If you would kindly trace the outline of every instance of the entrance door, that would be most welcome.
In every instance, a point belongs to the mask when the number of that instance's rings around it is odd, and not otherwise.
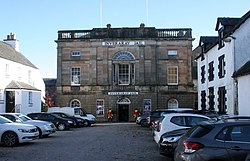
[[[127,104],[119,104],[118,107],[118,117],[119,115],[118,119],[120,119],[117,121],[122,122],[128,122],[129,120],[129,105]]]
[[[6,91],[6,112],[15,112],[15,92],[13,91]]]

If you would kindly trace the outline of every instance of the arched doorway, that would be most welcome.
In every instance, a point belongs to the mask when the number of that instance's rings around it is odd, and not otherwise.
[[[117,112],[118,116],[118,122],[128,122],[129,120],[129,107],[131,103],[131,101],[127,98],[123,98],[125,97],[118,99],[117,102],[118,114]]]

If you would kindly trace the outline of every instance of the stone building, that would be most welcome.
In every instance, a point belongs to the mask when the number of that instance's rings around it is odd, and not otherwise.
[[[154,27],[146,27],[142,24],[136,28],[112,28],[109,23],[106,28],[94,28],[91,30],[70,30],[58,31],[58,38],[55,42],[57,43],[57,90],[56,105],[61,107],[66,106],[81,106],[87,111],[96,115],[98,121],[106,121],[108,108],[112,108],[114,115],[114,121],[125,122],[134,120],[133,113],[135,109],[139,109],[142,114],[158,108],[171,108],[194,107],[196,91],[194,91],[192,76],[192,32],[190,28],[167,29],[157,29]]]

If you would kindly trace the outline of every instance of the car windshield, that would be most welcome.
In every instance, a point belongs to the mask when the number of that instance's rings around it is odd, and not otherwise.
[[[23,121],[33,120],[27,116],[20,114],[16,116],[20,117],[18,118],[21,119]]]
[[[12,123],[12,121],[6,118],[2,117],[0,117],[0,124],[11,123]]]

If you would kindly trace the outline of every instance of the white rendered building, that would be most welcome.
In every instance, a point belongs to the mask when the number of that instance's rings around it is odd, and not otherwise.
[[[218,31],[218,36],[202,36],[200,39],[200,46],[203,50],[197,58],[198,74],[198,103],[199,109],[220,112],[218,113],[225,114],[223,113],[232,114],[246,114],[243,112],[247,110],[250,111],[248,106],[246,106],[250,97],[250,93],[244,90],[250,91],[250,79],[244,79],[244,81],[237,81],[243,77],[237,77],[238,75],[233,76],[244,64],[250,60],[250,46],[249,48],[250,40],[250,11],[244,15],[240,18],[217,18],[216,31]]]
[[[39,69],[35,66],[26,58],[19,51],[19,43],[17,39],[16,41],[15,35],[11,33],[12,34],[8,35],[6,40],[0,42],[0,78],[1,76],[0,85],[0,112],[18,112],[26,114],[33,112],[41,112],[41,101],[45,94],[45,85],[41,76]]]

